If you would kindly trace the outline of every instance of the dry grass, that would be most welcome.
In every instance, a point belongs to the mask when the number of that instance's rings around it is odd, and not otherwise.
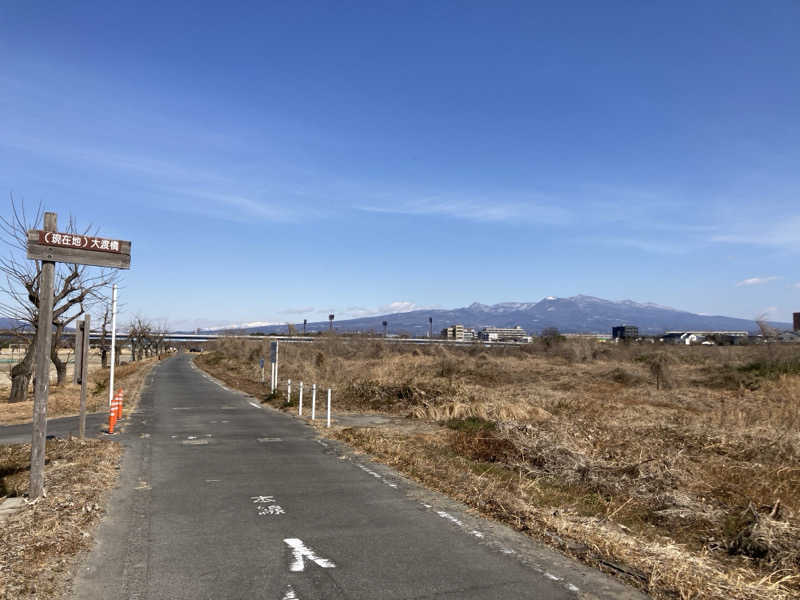
[[[71,383],[58,386],[51,383],[48,399],[48,418],[76,415],[79,413],[80,396],[80,386]],[[155,357],[145,360],[121,365],[115,369],[115,387],[123,387],[126,399],[136,396],[149,369],[158,361]],[[90,381],[87,397],[87,411],[94,412],[105,410],[108,402],[108,393],[109,371],[98,368],[90,373]],[[33,395],[32,390],[27,401],[15,403],[0,402],[0,426],[30,422],[32,418],[33,406]]]
[[[281,344],[281,377],[334,388],[334,409],[376,411],[450,424],[427,436],[373,428],[339,431],[338,436],[427,484],[462,500],[486,514],[547,539],[566,551],[620,574],[660,598],[791,598],[800,594],[800,348],[780,346],[724,347],[617,346],[580,341],[512,348],[409,346],[331,339],[312,344]],[[263,354],[263,342],[222,341],[199,362],[232,385],[265,394],[258,381],[258,360]]]
[[[93,530],[104,512],[105,493],[116,483],[121,449],[117,442],[102,440],[55,439],[47,441],[45,480],[47,496],[24,508],[4,523],[0,544],[0,600],[35,599],[58,599],[68,587],[74,562],[77,554],[90,546]],[[28,444],[0,445],[0,501],[9,496],[22,496],[27,493],[29,480],[30,448]],[[115,378],[126,391],[126,412],[135,409],[147,374],[158,359],[150,359],[118,367]],[[92,374],[92,386],[101,406],[107,401],[108,371]]]
[[[103,494],[117,481],[120,446],[115,442],[100,440],[74,440],[52,440],[47,443],[46,489],[47,497],[21,510],[4,523],[0,544],[0,599],[5,600],[29,598],[46,599],[59,597],[68,582],[71,566],[75,556],[90,545],[92,531],[103,513]],[[10,494],[21,495],[27,491],[29,468],[30,444],[0,445],[0,497]]]

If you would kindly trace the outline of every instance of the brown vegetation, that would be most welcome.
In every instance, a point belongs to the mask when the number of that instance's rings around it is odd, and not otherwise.
[[[59,597],[68,581],[74,556],[89,546],[92,530],[102,515],[103,493],[116,482],[120,449],[118,443],[102,440],[48,440],[46,452],[46,496],[27,506],[4,522],[0,543],[0,599],[5,600],[28,598],[47,599]],[[27,491],[29,474],[30,444],[0,445],[0,500],[7,495],[21,495]]]
[[[334,388],[334,408],[339,410],[376,411],[441,423],[435,433],[373,428],[340,429],[334,434],[430,486],[446,492],[487,514],[557,545],[562,550],[625,577],[659,598],[787,598],[800,596],[800,351],[789,346],[707,347],[602,344],[586,340],[512,347],[456,346],[417,346],[331,338],[312,344],[281,344],[281,379]],[[264,341],[223,340],[197,361],[226,382],[265,397],[259,378],[258,359],[264,355]]]
[[[75,415],[79,413],[80,385],[68,383],[60,385],[51,385],[48,397],[48,418],[52,418]],[[137,395],[149,370],[158,359],[153,358],[122,365],[115,369],[115,387],[120,387],[124,389],[126,402]],[[87,400],[87,411],[92,412],[106,411],[108,403],[109,369],[96,369],[90,373]],[[27,401],[12,403],[0,403],[0,425],[20,424],[31,421],[33,408],[33,394],[29,393]],[[126,403],[125,409],[130,408]]]

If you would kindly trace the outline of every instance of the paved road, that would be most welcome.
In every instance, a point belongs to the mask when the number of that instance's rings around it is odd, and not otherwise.
[[[312,428],[293,417],[251,404],[253,400],[224,388],[197,370],[184,354],[158,364],[122,439],[126,446],[120,484],[112,496],[110,512],[99,528],[97,544],[77,574],[73,597],[83,600],[107,599],[319,599],[504,598],[567,599],[587,592],[602,598],[641,598],[637,593],[611,579],[539,547],[529,539],[502,526],[466,514],[459,505],[425,490],[333,443],[318,439]]]
[[[0,445],[27,442],[31,442],[32,432],[32,423],[15,425],[0,426]],[[79,425],[79,417],[67,417],[48,419],[47,426],[47,436],[54,435],[61,438],[66,438],[71,434],[77,437]],[[87,413],[86,430],[87,437],[97,437],[107,428],[108,422],[107,413]]]

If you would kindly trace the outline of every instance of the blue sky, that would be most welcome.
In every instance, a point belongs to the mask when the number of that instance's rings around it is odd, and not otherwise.
[[[184,327],[261,321],[278,322],[361,315],[394,308],[449,307],[580,294],[655,302],[697,312],[788,320],[800,301],[800,3],[774,2],[365,3],[38,3],[7,1],[0,5],[0,192],[98,226],[103,235],[133,240],[132,269],[123,275],[125,310]]]

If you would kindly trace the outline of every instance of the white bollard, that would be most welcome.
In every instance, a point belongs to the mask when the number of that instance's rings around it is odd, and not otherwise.
[[[291,400],[291,380],[290,378],[287,382],[287,404],[290,404]]]
[[[311,418],[313,422],[315,419],[315,414],[316,392],[316,384],[312,384],[312,403]]]
[[[299,390],[299,416],[302,416],[303,400],[303,383],[301,380]]]
[[[327,393],[327,422],[326,427],[330,429],[331,421],[331,390],[332,389],[328,388]]]

